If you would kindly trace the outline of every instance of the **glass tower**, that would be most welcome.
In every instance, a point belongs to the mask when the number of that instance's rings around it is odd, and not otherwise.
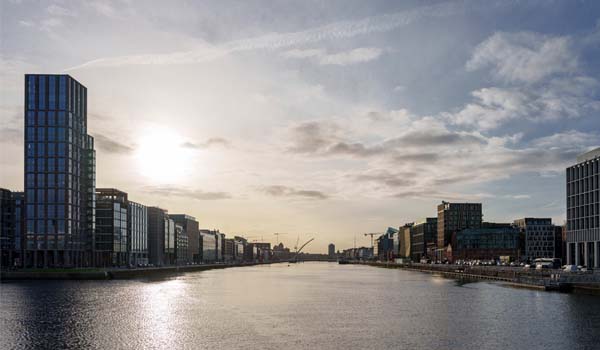
[[[26,74],[25,79],[25,160],[25,203],[26,217],[24,246],[25,256],[24,262],[26,266],[46,267],[51,266],[90,266],[95,222],[94,214],[95,200],[95,154],[92,137],[87,134],[87,89],[69,75]]]

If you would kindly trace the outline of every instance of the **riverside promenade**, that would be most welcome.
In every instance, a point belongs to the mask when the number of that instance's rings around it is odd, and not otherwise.
[[[466,280],[481,280],[498,281],[512,286],[549,291],[569,292],[600,295],[600,271],[567,272],[556,269],[545,269],[541,270],[531,269],[525,269],[521,267],[455,265],[441,264],[427,264],[413,263],[403,264],[391,262],[369,262],[349,261],[353,264],[365,265],[383,268],[394,268],[441,275],[445,277]]]

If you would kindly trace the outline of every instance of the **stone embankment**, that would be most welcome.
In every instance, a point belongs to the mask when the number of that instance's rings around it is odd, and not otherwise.
[[[403,264],[388,262],[354,262],[354,263],[387,268],[399,268],[408,270],[442,275],[446,277],[467,280],[482,280],[499,281],[513,286],[551,291],[571,292],[600,295],[600,272],[584,271],[586,272],[565,272],[561,270],[547,269],[540,270],[532,269],[525,269],[521,267],[487,266],[472,266],[456,265],[434,264],[421,264],[417,263]]]

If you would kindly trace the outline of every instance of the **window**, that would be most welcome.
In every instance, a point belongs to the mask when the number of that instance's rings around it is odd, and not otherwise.
[[[48,130],[47,141],[55,141],[55,129],[54,127],[50,127],[46,130]]]
[[[57,166],[58,172],[66,172],[65,162],[65,158],[58,158],[58,168]],[[60,151],[60,146],[59,149]]]
[[[56,171],[55,164],[55,160],[54,158],[50,158],[48,159],[47,160],[47,168],[48,172],[54,172]],[[51,149],[53,152],[54,148],[52,144],[52,147],[49,147],[49,151],[50,151]],[[54,154],[51,155],[50,152],[49,152],[49,156],[54,156]]]
[[[57,140],[60,141],[66,141],[65,127],[60,127],[58,128],[57,129]]]
[[[45,144],[43,143],[37,143],[37,156],[40,157],[44,157],[45,155]]]
[[[61,110],[65,110],[66,108],[67,91],[66,90],[66,76],[60,76],[59,79],[59,109]]]
[[[35,159],[33,158],[27,158],[26,163],[26,170],[27,172],[31,172],[35,171]]]
[[[35,128],[33,127],[27,127],[26,130],[26,141],[35,141]]]
[[[66,126],[66,121],[65,112],[58,112],[57,125],[60,126]]]
[[[54,203],[56,198],[56,191],[53,189],[48,189],[47,202],[50,203]]]
[[[57,186],[60,188],[64,188],[66,184],[65,181],[65,174],[58,174],[57,181]],[[59,193],[62,192],[61,190]]]
[[[56,77],[54,76],[49,76],[48,79],[48,85],[49,83],[48,90],[48,109],[56,109],[56,88],[55,90],[56,84]]]
[[[27,76],[27,105],[29,110],[35,109],[35,76],[31,75]]]
[[[43,142],[44,140],[45,142],[45,129],[43,128],[37,128],[37,141]]]
[[[28,173],[26,177],[26,184],[28,188],[36,187],[35,186],[35,175],[31,173]]]
[[[30,157],[35,157],[35,144],[33,143],[27,143],[27,156]]]
[[[39,101],[38,108],[41,109],[46,109],[46,81],[45,76],[39,76],[39,80],[38,81],[39,84],[38,89],[39,87],[38,94],[38,103]]]
[[[47,175],[48,177],[47,181],[48,187],[55,187],[56,185],[55,178],[55,174],[50,173]]]
[[[58,146],[58,151],[57,153],[59,157],[66,157],[66,150],[65,152],[66,144],[64,143],[59,143]]]
[[[38,174],[37,179],[37,187],[45,187],[45,178],[44,174]]]
[[[44,172],[46,171],[45,166],[45,162],[44,158],[39,158],[37,164],[37,171],[40,172]]]
[[[47,155],[48,157],[52,157],[56,156],[55,148],[56,149],[55,143],[48,143],[47,146]]]

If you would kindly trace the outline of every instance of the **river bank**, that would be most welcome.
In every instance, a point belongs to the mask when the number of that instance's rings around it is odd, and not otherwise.
[[[390,262],[361,262],[355,261],[349,263],[385,268],[397,268],[412,271],[441,275],[448,278],[477,281],[478,280],[497,281],[515,287],[549,291],[555,291],[569,293],[575,293],[593,295],[600,295],[600,274],[591,272],[585,273],[565,273],[560,270],[536,270],[513,267],[487,266],[470,266],[435,264],[402,264]]]
[[[260,265],[268,263],[239,263],[237,264],[209,264],[144,268],[135,268],[131,269],[123,268],[115,268],[107,269],[95,268],[73,269],[45,269],[27,270],[5,271],[0,272],[0,281],[35,280],[100,280],[123,279],[131,279],[199,271],[236,267]]]

